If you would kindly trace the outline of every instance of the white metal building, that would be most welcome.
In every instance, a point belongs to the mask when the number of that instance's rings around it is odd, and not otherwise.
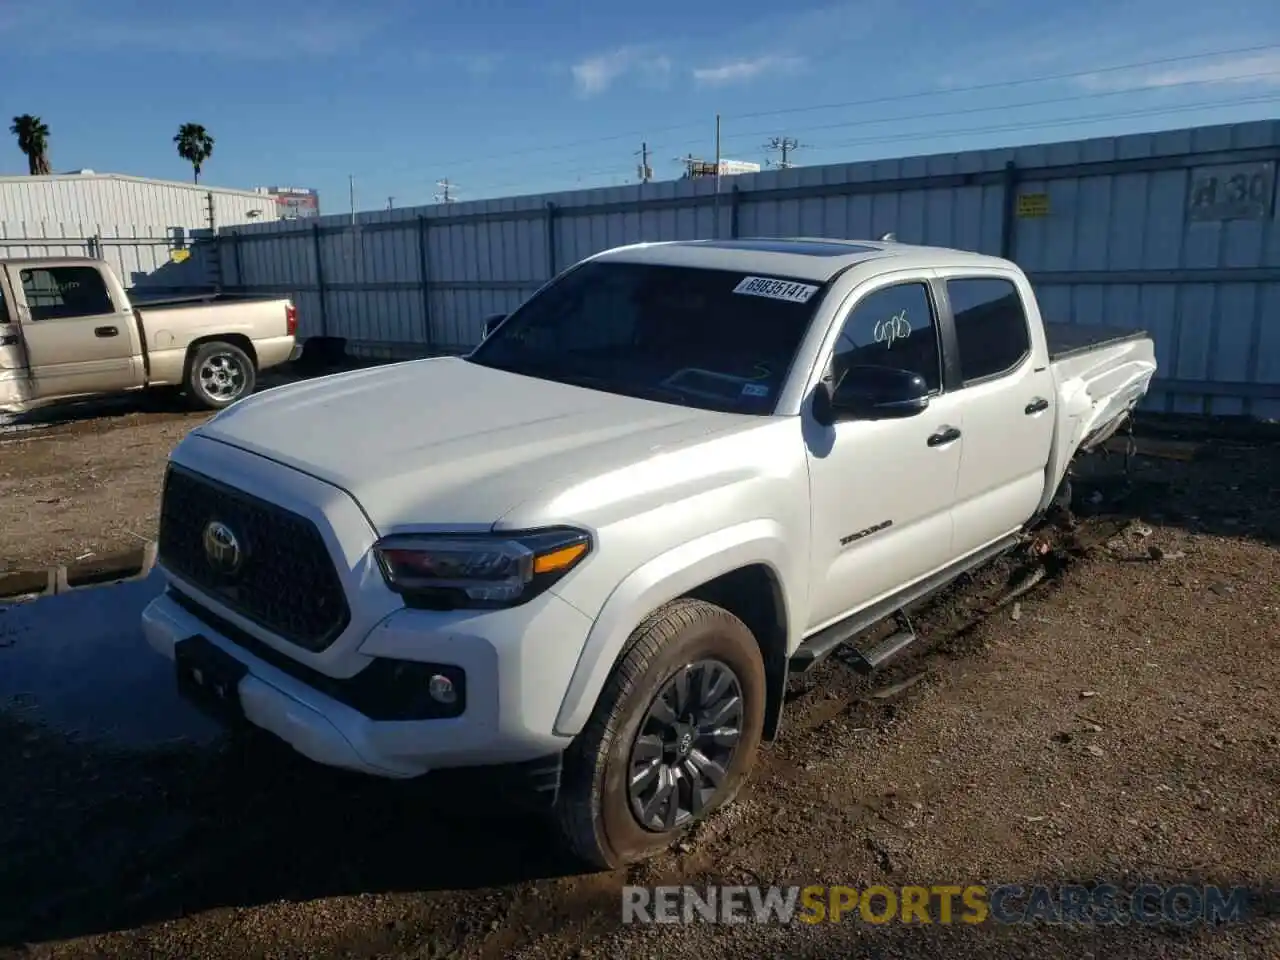
[[[101,256],[113,265],[127,286],[158,292],[206,288],[221,283],[221,266],[212,239],[217,229],[279,218],[274,199],[258,192],[84,170],[48,176],[0,175],[0,258],[72,255]]]
[[[0,221],[10,236],[14,224],[56,224],[69,231],[62,236],[92,235],[94,229],[122,225],[144,225],[162,230],[180,227],[188,231],[210,228],[208,198],[212,196],[216,226],[230,226],[278,218],[271,199],[248,189],[241,190],[85,170],[48,176],[0,175]]]

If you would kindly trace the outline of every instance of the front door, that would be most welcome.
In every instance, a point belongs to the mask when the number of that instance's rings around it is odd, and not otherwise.
[[[932,390],[930,406],[923,413],[901,419],[841,422],[831,427],[807,424],[813,526],[809,632],[815,631],[942,568],[951,560],[953,503],[960,462],[963,425],[959,398],[944,392],[937,314],[926,276],[883,277],[868,293],[861,292],[845,318],[827,370],[828,374],[846,364],[873,364],[909,370],[922,376]]]
[[[122,390],[134,386],[132,313],[114,304],[100,271],[89,264],[61,265],[53,263],[9,271],[21,318],[22,335],[33,398],[45,399]]]
[[[0,266],[0,411],[21,411],[31,392],[21,338],[21,329],[17,321],[16,307],[6,289],[5,272]]]

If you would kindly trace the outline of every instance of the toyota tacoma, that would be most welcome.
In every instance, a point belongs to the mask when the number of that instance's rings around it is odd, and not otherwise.
[[[508,777],[545,802],[569,847],[590,863],[609,867],[647,857],[736,795],[764,742],[779,732],[787,679],[852,640],[865,668],[876,667],[916,640],[902,609],[1009,548],[1061,497],[1071,461],[1115,433],[1145,394],[1156,368],[1153,342],[1143,331],[1044,322],[1026,275],[1004,258],[890,242],[760,239],[648,243],[602,251],[560,273],[508,316],[486,323],[482,342],[468,354],[359,370],[272,389],[235,403],[190,433],[172,453],[163,493],[158,553],[167,588],[143,614],[149,644],[174,661],[182,689],[235,722],[266,731],[318,763],[395,779],[462,767]],[[869,626],[902,623],[886,639],[865,643]]]

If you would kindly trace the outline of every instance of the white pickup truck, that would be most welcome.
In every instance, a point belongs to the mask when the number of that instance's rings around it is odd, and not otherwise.
[[[885,243],[801,239],[651,243],[605,251],[566,270],[493,328],[469,356],[409,362],[280,387],[243,400],[193,431],[173,452],[163,495],[159,557],[169,585],[143,614],[148,642],[176,662],[178,682],[195,700],[278,736],[313,761],[384,777],[408,778],[451,767],[521,782],[546,800],[569,846],[589,862],[606,867],[646,857],[735,795],[763,742],[778,733],[788,676],[1013,544],[1056,499],[1073,457],[1110,436],[1144,395],[1156,367],[1152,342],[1143,332],[1043,324],[1030,283],[1012,262],[965,252]],[[903,629],[861,654],[872,668],[916,639]]]

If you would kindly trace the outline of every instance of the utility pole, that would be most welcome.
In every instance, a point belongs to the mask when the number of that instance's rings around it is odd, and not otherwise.
[[[764,145],[765,149],[772,152],[776,151],[780,153],[779,161],[768,160],[769,165],[782,169],[789,169],[796,165],[789,160],[790,153],[805,146],[792,138],[783,136],[773,138]]]
[[[720,197],[721,175],[721,115],[717,113],[715,119],[715,177],[713,211],[713,222],[714,226],[713,239],[720,239]]]
[[[356,200],[355,191],[354,176],[353,174],[349,176],[350,210],[351,222],[353,227],[356,223]]]
[[[457,185],[452,183],[446,178],[441,180],[437,181],[437,186],[441,188],[442,193],[434,195],[434,199],[439,202],[448,203],[454,202],[456,198],[451,194],[451,190]]]
[[[387,199],[387,209],[392,210],[393,208],[394,196],[389,196]]]
[[[642,142],[641,150],[636,155],[640,156],[641,160],[638,170],[638,175],[640,183],[649,183],[652,178],[652,170],[649,163],[649,152],[647,146],[647,142]]]

